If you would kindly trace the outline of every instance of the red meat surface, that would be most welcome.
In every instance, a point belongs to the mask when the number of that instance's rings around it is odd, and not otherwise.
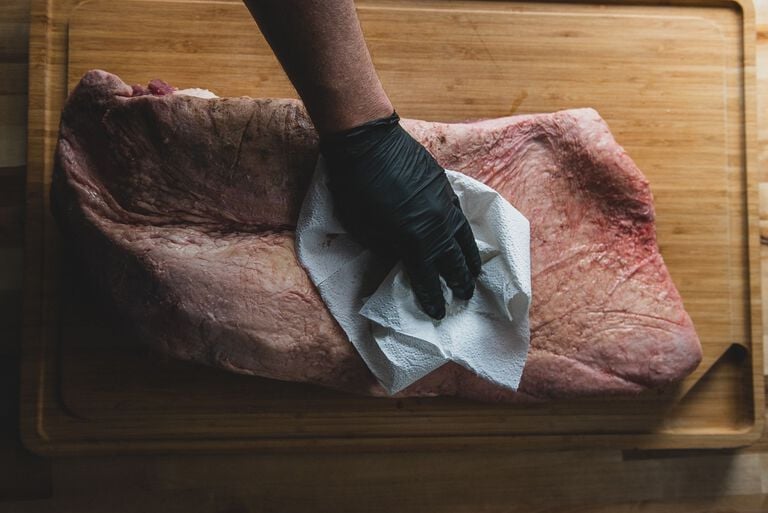
[[[105,296],[140,339],[176,357],[274,379],[308,382],[360,394],[385,394],[328,311],[294,254],[294,226],[317,159],[317,135],[301,103],[297,100],[237,98],[204,99],[174,93],[170,86],[142,89],[129,86],[118,77],[100,70],[87,73],[68,99],[62,117],[52,187],[52,206],[68,247],[83,264],[94,288]],[[532,270],[531,349],[518,392],[503,390],[455,364],[447,364],[403,391],[400,396],[452,395],[489,401],[625,394],[661,387],[686,377],[702,358],[698,337],[657,247],[652,197],[647,180],[612,136],[605,122],[591,108],[456,124],[403,120],[403,125],[444,167],[465,173],[495,188],[531,221]]]

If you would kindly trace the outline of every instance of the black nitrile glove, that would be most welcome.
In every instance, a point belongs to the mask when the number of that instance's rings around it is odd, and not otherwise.
[[[445,300],[442,293],[439,276],[443,277],[456,296],[462,299],[470,299],[474,291],[474,278],[480,274],[481,262],[473,234],[443,169],[422,145],[415,140],[400,126],[397,114],[393,113],[390,117],[379,119],[340,133],[321,137],[320,148],[327,164],[330,188],[339,220],[352,237],[379,254],[387,254],[402,259],[416,296],[424,311],[433,318],[440,319],[445,316]]]

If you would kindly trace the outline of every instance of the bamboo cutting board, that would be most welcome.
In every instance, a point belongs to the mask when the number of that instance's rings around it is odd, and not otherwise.
[[[223,96],[296,96],[244,7],[238,2],[190,1],[97,0],[76,5],[74,0],[37,0],[33,12],[31,55],[28,237],[22,431],[28,446],[49,453],[131,450],[292,449],[347,447],[374,449],[485,446],[553,447],[592,444],[632,447],[718,447],[744,445],[762,432],[763,397],[755,154],[753,41],[743,35],[754,33],[751,5],[725,1],[589,4],[486,1],[360,1],[360,19],[383,83],[403,117],[453,121],[590,106],[601,112],[618,140],[648,176],[655,197],[660,248],[702,339],[705,358],[700,368],[678,388],[629,400],[588,400],[530,406],[490,405],[446,398],[395,400],[360,398],[302,385],[235,375],[163,359],[138,348],[137,341],[115,329],[105,313],[69,273],[46,204],[58,114],[67,90],[90,68],[105,68],[133,84],[160,77],[179,87],[206,87]]]

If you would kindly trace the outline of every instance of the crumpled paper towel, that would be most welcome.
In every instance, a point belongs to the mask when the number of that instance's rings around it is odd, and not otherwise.
[[[526,218],[494,190],[482,183],[458,172],[446,171],[449,180],[472,227],[483,263],[473,297],[468,301],[453,298],[450,290],[441,279],[444,294],[448,303],[444,319],[436,322],[420,310],[402,265],[385,262],[351,239],[334,215],[331,194],[327,187],[325,165],[321,156],[302,208],[296,230],[296,250],[299,261],[307,271],[329,309],[369,368],[389,394],[395,394],[449,361],[454,361],[489,381],[513,390],[518,386],[527,356],[530,338],[528,312],[531,299],[529,223]]]

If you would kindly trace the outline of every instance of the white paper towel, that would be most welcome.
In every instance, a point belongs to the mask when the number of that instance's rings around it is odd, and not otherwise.
[[[473,297],[468,301],[454,299],[449,288],[442,282],[448,304],[445,318],[436,322],[420,310],[402,265],[392,267],[352,240],[334,216],[331,196],[326,184],[325,166],[321,157],[300,214],[296,234],[297,255],[326,304],[365,362],[388,393],[395,394],[448,361],[454,361],[490,381],[513,390],[518,386],[526,359],[530,339],[528,313],[531,297],[530,264],[530,234],[528,220],[494,190],[482,183],[458,172],[446,171],[449,180],[472,227],[483,263]]]

